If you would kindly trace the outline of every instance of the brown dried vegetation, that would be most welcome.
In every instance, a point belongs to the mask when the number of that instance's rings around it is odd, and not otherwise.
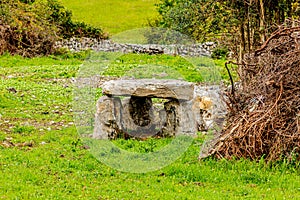
[[[294,21],[283,26],[277,31],[273,33],[269,39],[263,44],[261,48],[252,53],[247,55],[239,67],[238,73],[240,78],[241,84],[239,88],[236,88],[227,94],[227,104],[229,108],[226,126],[218,137],[214,141],[211,145],[212,147],[209,151],[209,155],[213,155],[219,158],[245,158],[257,160],[263,157],[268,161],[272,161],[279,160],[283,158],[299,160],[300,156],[300,25],[299,21]]]
[[[41,4],[35,6],[22,3],[18,1],[14,1],[6,0],[1,4],[0,9],[1,13],[0,26],[0,55],[6,51],[12,54],[18,54],[24,56],[30,57],[38,55],[46,55],[51,53],[55,50],[53,48],[56,38],[56,28],[52,26],[43,16],[48,12],[43,8]]]
[[[0,55],[7,51],[11,54],[16,54],[28,57],[33,57],[39,55],[47,55],[55,52],[55,41],[63,38],[67,39],[73,37],[90,37],[98,39],[106,39],[108,36],[100,28],[92,27],[82,22],[76,22],[72,21],[72,12],[68,10],[57,0],[33,1],[9,0],[0,0]]]

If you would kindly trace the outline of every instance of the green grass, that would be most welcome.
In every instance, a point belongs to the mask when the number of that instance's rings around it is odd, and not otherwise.
[[[120,172],[101,163],[91,155],[79,136],[74,125],[72,108],[71,104],[72,100],[73,83],[71,79],[76,73],[83,61],[79,59],[40,58],[26,59],[16,56],[5,55],[0,57],[0,145],[0,199],[300,199],[300,192],[299,167],[282,162],[269,166],[262,161],[257,163],[246,160],[232,161],[208,159],[200,162],[197,159],[204,137],[200,135],[193,142],[188,151],[171,165],[154,172],[138,174]],[[119,147],[132,151],[145,153],[155,151],[169,143],[170,139],[157,140],[151,139],[146,141],[128,140],[118,140],[113,142]],[[17,146],[6,147],[1,143],[8,142]],[[33,145],[23,147],[16,144],[23,144],[27,142]]]
[[[134,54],[133,54],[127,54],[117,58],[104,73],[105,75],[116,76],[114,75],[123,76],[127,76],[137,78],[152,78],[152,77],[168,79],[182,79],[193,82],[202,82],[203,80],[201,75],[201,71],[191,64],[186,60],[179,56],[161,55]]]
[[[83,64],[84,73],[93,74],[100,74],[110,76],[133,78],[139,79],[142,78],[171,79],[180,79],[192,82],[219,82],[222,78],[226,78],[226,74],[224,74],[224,64],[225,60],[218,60],[214,61],[213,59],[206,57],[201,57],[185,58],[180,56],[166,55],[159,55],[137,54],[132,53],[126,54],[101,52],[99,53],[93,53],[89,60]]]
[[[142,27],[147,26],[147,20],[152,18],[156,16],[156,10],[154,4],[158,2],[158,0],[113,0],[115,1],[109,0],[61,0],[64,6],[72,11],[73,11],[74,19],[88,23],[95,26],[104,28],[104,31],[114,34],[122,32],[128,30]]]

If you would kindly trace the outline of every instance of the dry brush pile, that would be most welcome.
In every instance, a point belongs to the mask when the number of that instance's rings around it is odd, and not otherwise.
[[[241,84],[238,88],[234,88],[231,92],[227,94],[227,104],[229,108],[226,126],[218,137],[214,141],[208,153],[218,158],[245,158],[257,160],[264,156],[266,161],[276,161],[284,158],[296,160],[300,160],[300,26],[295,26],[295,21],[292,26],[284,26],[277,31],[255,52],[247,55],[244,60],[239,66],[238,72]]]

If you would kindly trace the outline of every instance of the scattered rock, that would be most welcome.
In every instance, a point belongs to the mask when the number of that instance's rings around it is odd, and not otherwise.
[[[28,142],[18,143],[14,143],[9,140],[4,140],[0,145],[1,146],[5,148],[18,147],[31,147],[33,146],[33,142]]]
[[[13,93],[17,93],[17,90],[15,88],[11,87],[7,88],[8,91]]]

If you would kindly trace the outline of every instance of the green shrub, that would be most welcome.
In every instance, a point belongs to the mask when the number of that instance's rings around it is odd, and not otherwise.
[[[211,56],[213,57],[211,58],[217,59],[226,58],[229,52],[228,48],[223,46],[219,47],[218,47],[214,49]]]
[[[77,37],[90,37],[100,39],[105,39],[107,38],[107,34],[106,34],[99,28],[93,27],[83,22],[74,22],[72,19],[72,11],[68,10],[56,0],[47,0],[47,6],[50,10],[50,14],[49,18],[50,22],[54,24],[58,27],[60,32],[60,36],[64,38]]]
[[[52,57],[56,59],[58,58],[65,59],[76,59],[85,60],[91,51],[92,50],[86,50],[77,52],[73,52],[66,48],[58,48],[60,49],[56,49],[55,52],[54,52]]]
[[[159,0],[161,1],[157,4],[157,8],[159,15],[155,22],[150,22],[150,25],[162,27],[167,28],[181,32],[200,42],[203,42],[209,40],[217,34],[221,32],[225,27],[227,18],[225,17],[230,14],[225,9],[218,1],[213,3],[209,0],[192,0],[188,1],[182,0]]]

